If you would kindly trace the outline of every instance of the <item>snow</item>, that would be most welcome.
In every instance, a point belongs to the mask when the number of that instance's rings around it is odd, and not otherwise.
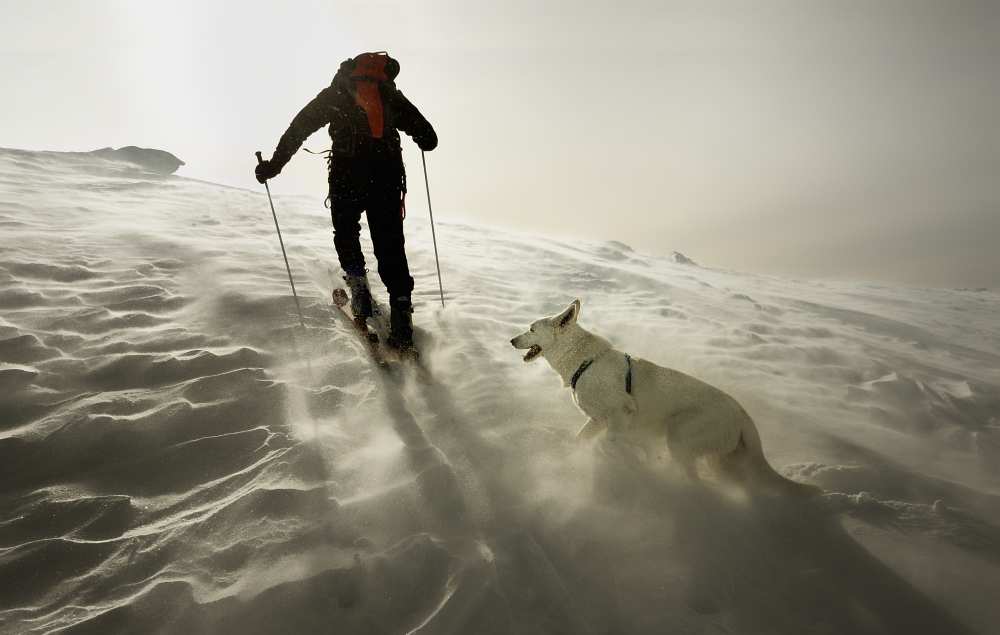
[[[448,222],[448,210],[437,211],[447,309],[440,309],[429,227],[415,208],[407,219],[409,257],[417,283],[415,320],[432,378],[426,383],[373,369],[362,344],[329,306],[338,277],[323,202],[279,194],[275,202],[309,329],[300,330],[265,195],[170,175],[170,160],[158,154],[56,153],[1,149],[0,159],[0,632],[379,633],[990,633],[1000,619],[994,596],[1000,585],[1000,297],[995,291],[906,288],[859,282],[796,280],[716,270],[680,255],[644,255],[620,243],[571,241]],[[787,475],[825,488],[821,500],[747,499],[714,484],[692,485],[664,463],[640,465],[609,442],[580,446],[572,438],[583,417],[545,363],[525,365],[508,341],[539,315],[554,313],[578,296],[583,302],[580,322],[630,353],[698,376],[732,393],[756,420],[769,461]]]

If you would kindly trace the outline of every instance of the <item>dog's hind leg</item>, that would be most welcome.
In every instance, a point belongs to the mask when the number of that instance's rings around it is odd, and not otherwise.
[[[712,455],[710,459],[711,466],[719,478],[727,482],[737,484],[744,484],[746,477],[747,462],[749,458],[746,444],[741,436],[735,448],[728,453]]]
[[[726,454],[718,455],[714,462],[720,477],[728,481],[752,488],[757,487],[766,489],[772,492],[806,496],[812,496],[822,491],[817,487],[790,480],[775,471],[765,459],[759,445],[751,445],[753,438],[748,442],[745,435],[741,434],[736,448]]]

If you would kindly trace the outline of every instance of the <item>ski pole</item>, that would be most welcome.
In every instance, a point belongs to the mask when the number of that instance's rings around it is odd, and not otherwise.
[[[436,238],[431,201],[427,172],[426,160],[424,151],[422,149],[421,153],[425,182],[425,189],[427,196],[432,234],[432,239],[434,247],[437,274],[439,281],[439,289],[442,306],[443,309],[445,305],[443,290]]]
[[[289,264],[273,202],[269,189],[268,183],[265,181],[264,183],[271,210],[285,263],[289,281],[292,290],[300,321],[301,326],[305,328],[304,321],[301,310]],[[259,164],[263,163],[262,154],[258,150],[255,154]]]

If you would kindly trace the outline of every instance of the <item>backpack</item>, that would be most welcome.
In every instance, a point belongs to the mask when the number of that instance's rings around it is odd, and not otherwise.
[[[385,109],[383,104],[381,87],[385,84],[391,84],[398,75],[400,67],[398,62],[383,51],[377,52],[363,53],[342,63],[334,81],[344,88],[350,87],[349,93],[353,95],[355,103],[365,112],[372,139],[383,139],[385,129]],[[328,166],[332,168],[333,154],[352,155],[357,142],[356,135],[365,134],[353,126],[340,137],[342,144],[337,146],[338,136],[331,125],[331,137],[334,142],[334,147],[328,156]],[[405,201],[407,189],[405,169],[400,158],[400,188],[401,192],[400,213],[403,219],[406,215]]]

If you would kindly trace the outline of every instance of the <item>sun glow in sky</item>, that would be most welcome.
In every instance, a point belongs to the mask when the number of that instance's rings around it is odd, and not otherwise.
[[[364,50],[387,50],[402,63],[398,85],[437,128],[442,145],[428,156],[436,215],[561,236],[616,239],[647,251],[679,250],[710,266],[796,275],[889,279],[921,285],[993,286],[1000,277],[1000,131],[995,114],[1000,111],[1000,8],[989,0],[945,2],[523,2],[161,2],[99,1],[0,2],[0,79],[4,88],[0,147],[83,151],[105,146],[137,145],[167,149],[186,161],[185,175],[251,188],[255,149],[269,154],[294,114],[329,82],[340,61]],[[300,152],[273,185],[274,192],[326,196],[323,159]],[[419,153],[404,140],[414,199],[422,200]],[[316,151],[327,146],[326,132],[320,131],[305,144]]]

